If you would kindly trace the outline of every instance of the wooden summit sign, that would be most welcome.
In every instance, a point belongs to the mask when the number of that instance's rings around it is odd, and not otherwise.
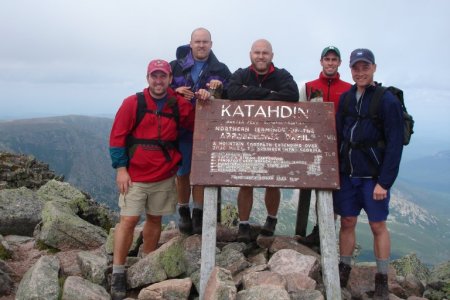
[[[238,186],[337,189],[339,185],[338,164],[334,110],[332,103],[314,102],[294,102],[242,100],[238,101],[220,100],[212,100],[205,104],[196,106],[196,113],[192,162],[191,183],[196,185],[215,186]]]

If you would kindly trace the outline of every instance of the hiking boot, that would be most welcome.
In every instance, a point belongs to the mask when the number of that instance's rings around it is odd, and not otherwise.
[[[238,234],[237,239],[238,242],[249,243],[251,240],[250,228],[250,224],[239,224]]]
[[[180,217],[179,223],[178,225],[181,233],[190,235],[192,232],[192,221],[189,206],[180,206],[178,210]]]
[[[202,234],[202,227],[203,211],[202,209],[194,208],[192,212],[192,230],[193,234]]]
[[[266,221],[260,232],[261,235],[268,236],[273,236],[275,231],[275,228],[277,223],[277,219],[269,216],[267,216]]]
[[[385,300],[389,299],[388,278],[387,274],[377,273],[376,272],[375,279],[375,290],[373,298],[375,300]]]
[[[113,273],[111,279],[111,288],[110,292],[112,300],[121,300],[126,298],[126,277],[125,273]]]
[[[339,268],[340,286],[342,287],[346,287],[348,283],[350,273],[352,268],[351,267],[351,266],[346,264],[342,262],[339,263]]]
[[[298,240],[301,243],[309,247],[320,247],[320,240],[319,231],[319,227],[317,224],[313,229],[311,233],[307,236]]]

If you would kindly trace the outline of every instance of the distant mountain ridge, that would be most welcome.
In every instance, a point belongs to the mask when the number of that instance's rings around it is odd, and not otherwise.
[[[115,173],[110,164],[108,140],[113,119],[71,115],[58,117],[41,118],[0,122],[0,150],[23,154],[31,154],[41,161],[49,163],[51,169],[58,174],[63,175],[66,181],[87,192],[98,201],[106,204],[112,208],[117,208],[117,194],[114,181]]]
[[[117,209],[117,193],[115,183],[115,172],[111,166],[109,155],[108,140],[113,120],[109,118],[78,116],[77,115],[0,122],[0,150],[33,155],[39,160],[47,163],[59,175],[64,175],[65,181],[88,193],[98,202],[104,203],[113,209]],[[450,163],[450,151],[443,151],[436,154],[402,163],[401,173],[392,190],[391,212],[388,220],[393,240],[393,258],[415,251],[427,264],[450,259],[450,220],[447,215],[450,210],[450,184]],[[283,190],[283,199],[280,209],[277,232],[290,235],[294,233],[298,196],[296,190]],[[364,213],[358,228],[358,243],[364,244],[362,258],[372,255],[370,230]],[[252,220],[261,224],[265,219],[266,215],[261,191],[256,190]],[[225,202],[236,203],[237,188],[226,188],[222,194]],[[314,219],[314,214],[310,213],[310,218]]]

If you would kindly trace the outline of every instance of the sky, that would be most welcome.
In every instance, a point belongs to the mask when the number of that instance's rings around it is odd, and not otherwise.
[[[350,52],[356,48],[369,48],[374,52],[377,65],[376,80],[387,85],[394,85],[403,89],[409,111],[416,118],[416,136],[426,136],[441,128],[450,129],[450,85],[450,61],[447,57],[450,41],[450,0],[379,0],[303,1],[295,0],[275,1],[261,0],[193,1],[95,0],[2,0],[0,15],[0,119],[23,118],[75,114],[113,117],[124,98],[146,87],[145,75],[148,62],[156,58],[174,60],[177,46],[189,43],[191,31],[201,26],[209,29],[212,35],[214,54],[232,70],[249,65],[249,51],[253,41],[260,38],[268,39],[273,45],[275,66],[287,69],[299,85],[318,77],[320,70],[320,53],[325,46],[334,45],[340,48],[343,62],[340,68],[341,78],[352,83],[348,65]]]

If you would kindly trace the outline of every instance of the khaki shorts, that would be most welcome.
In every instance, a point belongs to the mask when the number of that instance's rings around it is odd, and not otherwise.
[[[127,216],[140,216],[144,210],[146,214],[158,216],[174,214],[176,212],[177,196],[175,181],[175,176],[158,182],[149,183],[133,182],[126,195],[120,194],[119,201],[120,215]]]

